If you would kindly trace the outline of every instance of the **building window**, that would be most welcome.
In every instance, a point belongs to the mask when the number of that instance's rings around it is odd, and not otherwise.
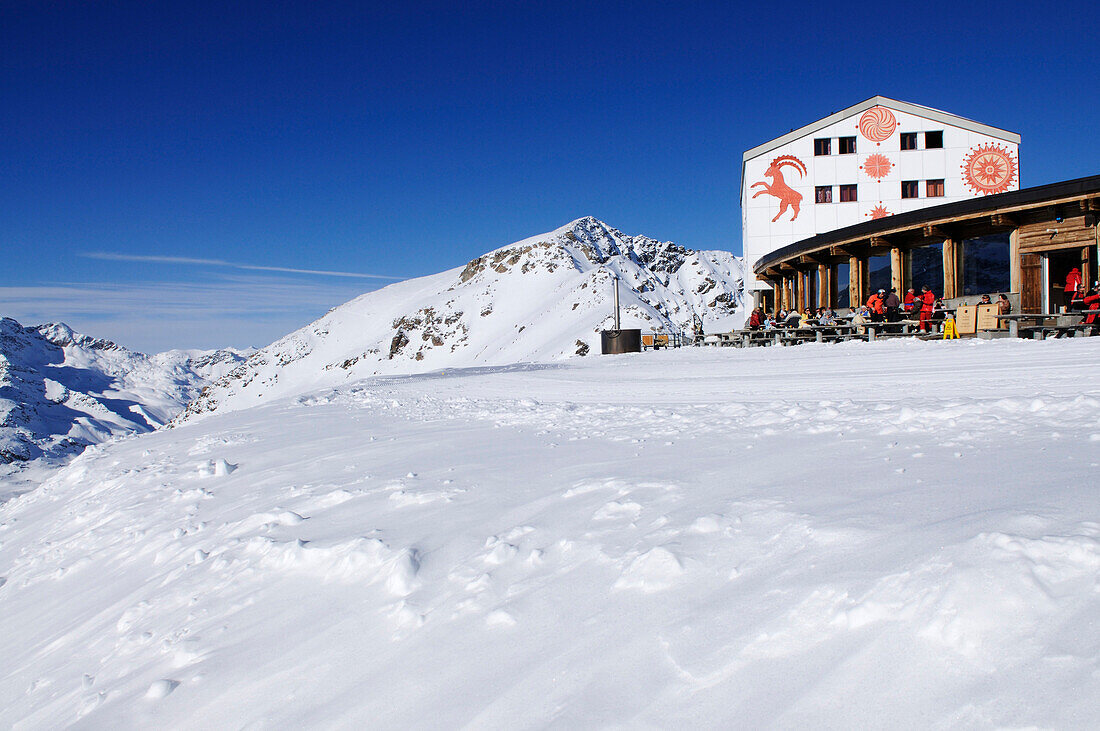
[[[849,185],[839,185],[840,202],[853,202],[857,201],[857,184],[853,184]]]
[[[913,132],[911,133],[901,133],[900,138],[900,150],[914,150],[918,149],[917,142],[918,133]]]
[[[903,199],[912,198],[919,198],[919,181],[902,181],[901,186],[901,196]]]
[[[815,189],[815,203],[832,203],[832,186],[817,186]]]
[[[831,139],[825,138],[827,139],[814,139],[814,155],[817,156],[831,155]]]
[[[838,149],[839,154],[854,154],[856,151],[856,137],[842,137],[838,139],[839,151]]]
[[[944,182],[943,178],[938,180],[930,180],[926,181],[926,197],[944,197]]]
[[[925,148],[928,149],[943,148],[943,131],[930,131],[925,133]]]

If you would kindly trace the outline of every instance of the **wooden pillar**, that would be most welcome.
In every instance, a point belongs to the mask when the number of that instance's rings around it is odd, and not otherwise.
[[[861,261],[859,257],[849,257],[849,306],[852,308],[858,308],[862,303],[862,282]]]
[[[833,279],[831,267],[824,264],[819,264],[817,268],[818,281],[817,304],[817,308],[826,308],[832,306],[832,294],[833,288],[832,283]]]
[[[860,281],[861,303],[864,303],[870,294],[870,256],[864,256],[860,258]]]
[[[778,306],[785,310],[789,310],[791,299],[791,281],[790,277],[784,276],[782,280],[782,303]]]
[[[902,249],[895,247],[891,249],[890,259],[891,265],[891,285],[898,293],[900,297],[905,290],[905,262],[906,258]]]
[[[1009,244],[1010,282],[1010,291],[1018,293],[1022,291],[1022,263],[1020,249],[1019,230],[1015,229],[1010,233]]]
[[[960,296],[959,292],[961,279],[961,275],[959,263],[961,245],[955,239],[948,239],[943,242],[942,249],[943,273],[943,289],[942,298],[948,299]]]
[[[1087,291],[1091,286],[1091,282],[1096,279],[1094,272],[1096,268],[1093,259],[1093,247],[1089,246],[1082,247],[1081,264],[1082,280],[1085,285]]]

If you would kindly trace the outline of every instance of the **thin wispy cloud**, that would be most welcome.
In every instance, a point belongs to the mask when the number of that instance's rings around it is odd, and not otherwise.
[[[0,286],[0,316],[12,317],[26,325],[63,321],[78,331],[96,337],[104,337],[131,348],[151,353],[173,348],[209,348],[227,346],[263,346],[323,315],[326,311],[377,287],[348,280],[326,284],[279,276],[250,274],[226,274],[211,282],[169,282],[89,283],[56,282],[39,285]]]
[[[396,281],[404,278],[400,277],[365,273],[292,268],[255,265],[217,259],[165,256],[134,255],[106,252],[87,252],[79,254],[82,257],[100,260],[208,266],[222,267],[242,270],[340,277],[374,279]]]

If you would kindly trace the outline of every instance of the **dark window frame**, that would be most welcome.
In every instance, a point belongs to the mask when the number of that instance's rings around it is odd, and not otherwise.
[[[831,155],[831,146],[832,138],[814,138],[814,156],[827,156]]]
[[[926,198],[945,197],[945,179],[931,179],[926,181]],[[937,186],[934,190],[932,186]],[[935,189],[938,192],[933,192]]]
[[[815,203],[821,204],[824,203],[832,203],[833,199],[832,194],[833,186],[815,186]],[[821,199],[825,197],[825,201]]]
[[[858,188],[857,184],[839,185],[839,202],[858,202]],[[846,198],[847,193],[851,194],[851,198]]]
[[[906,181],[901,181],[901,199],[914,199],[919,198],[919,180],[908,180]]]
[[[850,136],[848,137],[842,137],[838,138],[838,154],[842,155],[851,154],[856,154],[857,150],[856,136]],[[850,149],[845,149],[847,142],[850,146]]]
[[[917,150],[918,148],[918,132],[904,132],[900,134],[899,140],[900,150],[904,151]]]
[[[941,149],[944,147],[943,138],[943,130],[937,131],[927,131],[924,133],[925,137],[925,149]]]

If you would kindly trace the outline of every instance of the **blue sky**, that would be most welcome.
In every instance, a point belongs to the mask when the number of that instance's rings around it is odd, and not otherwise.
[[[354,296],[392,281],[452,268],[496,247],[591,214],[622,230],[698,247],[740,251],[739,172],[743,150],[876,94],[927,105],[1020,133],[1023,187],[1100,173],[1098,46],[1087,27],[1097,19],[1093,3],[758,3],[547,3],[63,2],[8,0],[0,5],[0,313],[28,324],[51,320],[142,350],[266,344]]]

